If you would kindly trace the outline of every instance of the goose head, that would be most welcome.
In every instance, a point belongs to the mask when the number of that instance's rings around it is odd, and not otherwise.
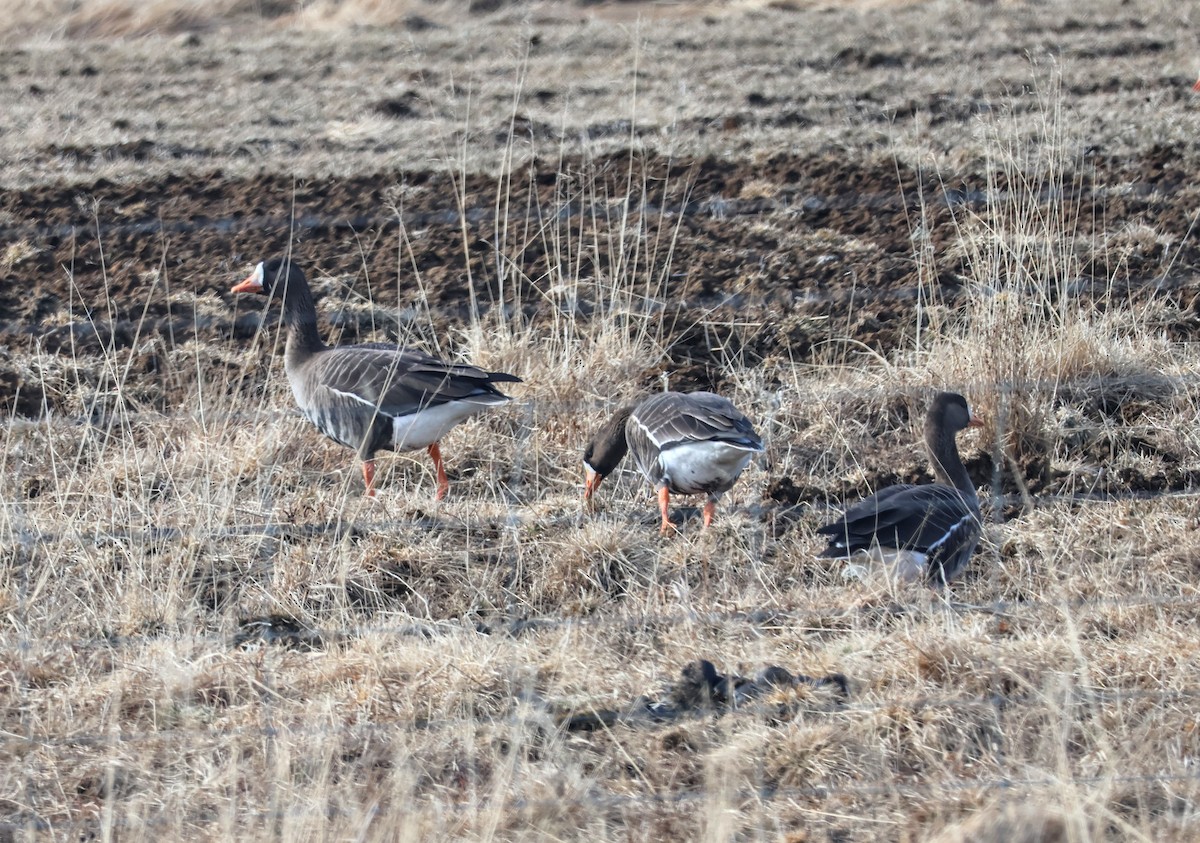
[[[307,290],[307,283],[301,268],[287,258],[272,258],[257,265],[251,274],[230,290],[235,293],[256,293],[286,301],[288,290]]]
[[[939,430],[952,437],[959,432],[969,427],[981,427],[983,422],[971,414],[967,401],[962,395],[950,392],[938,393],[931,404],[926,416],[926,430],[934,429]]]
[[[612,473],[628,451],[628,442],[625,431],[626,424],[635,407],[631,405],[620,410],[601,427],[592,438],[584,450],[583,458],[585,469],[585,482],[584,501],[590,503],[593,495],[605,477]]]

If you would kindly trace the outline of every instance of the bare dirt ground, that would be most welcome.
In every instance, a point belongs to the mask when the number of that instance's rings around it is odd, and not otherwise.
[[[1197,836],[1197,523],[1200,279],[1195,14],[1178,3],[1051,3],[407,6],[355,19],[335,6],[156,17],[72,12],[56,30],[25,21],[0,46],[0,409],[5,447],[0,562],[0,836],[117,839],[505,839],[1188,840]],[[434,506],[427,464],[387,460],[378,501],[363,500],[354,459],[295,418],[278,354],[277,314],[227,292],[255,262],[291,250],[308,266],[328,336],[346,342],[397,338],[524,376],[514,404],[447,437],[452,499]],[[928,395],[945,386],[966,392],[990,426],[962,444],[988,503],[988,535],[969,573],[944,594],[848,578],[843,562],[818,559],[814,529],[842,503],[889,483],[930,477],[915,434]],[[718,527],[704,534],[684,501],[680,537],[658,540],[646,491],[631,472],[604,490],[604,512],[584,518],[578,505],[582,440],[617,402],[661,385],[719,389],[755,419],[770,448],[723,503]]]

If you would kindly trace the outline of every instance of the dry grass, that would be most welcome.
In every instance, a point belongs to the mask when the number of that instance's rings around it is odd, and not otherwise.
[[[973,152],[995,178],[988,203],[956,213],[946,251],[912,219],[913,255],[926,271],[924,293],[901,342],[877,351],[850,338],[851,314],[827,319],[825,345],[797,360],[789,347],[760,360],[719,345],[709,367],[768,439],[768,453],[723,501],[716,527],[703,533],[691,512],[678,537],[659,539],[649,493],[631,470],[613,478],[594,517],[579,508],[581,441],[598,419],[671,365],[682,335],[751,336],[768,325],[697,307],[689,325],[660,318],[675,302],[684,219],[656,228],[582,172],[571,196],[552,196],[537,214],[499,207],[488,240],[502,281],[471,278],[472,298],[502,288],[500,300],[444,334],[411,241],[396,257],[396,278],[407,310],[399,320],[350,277],[316,275],[326,331],[342,331],[341,319],[379,320],[375,338],[398,335],[525,378],[512,405],[459,427],[444,442],[453,483],[450,499],[435,505],[428,461],[405,456],[383,461],[378,499],[363,498],[355,461],[292,414],[273,321],[249,343],[167,342],[149,335],[118,351],[11,352],[26,381],[45,391],[58,412],[35,420],[5,417],[0,476],[0,834],[20,839],[420,839],[1185,840],[1197,836],[1199,650],[1194,646],[1200,550],[1192,495],[1008,501],[994,486],[986,538],[967,575],[947,592],[847,579],[841,561],[815,559],[824,507],[869,491],[874,482],[927,476],[916,434],[926,395],[943,385],[965,388],[992,426],[962,439],[965,452],[1010,486],[1043,470],[1063,492],[1104,489],[1122,470],[1145,478],[1200,459],[1196,349],[1160,330],[1170,301],[1074,294],[1082,254],[1111,253],[1117,266],[1169,236],[1151,225],[1083,230],[1090,209],[1042,199],[1085,176],[1078,154],[1093,115],[1077,115],[1053,73],[1034,69],[1044,89],[1032,117],[1017,107],[981,120]],[[774,664],[808,676],[845,675],[848,698],[807,682],[768,691],[735,710],[679,702],[681,669],[699,658],[747,678]],[[229,314],[220,296],[150,277],[142,291],[202,317]],[[862,265],[878,259],[868,244],[824,230],[790,234]],[[498,153],[465,128],[442,162],[459,173]],[[68,303],[42,325],[104,322],[104,302]],[[521,103],[485,112],[509,128],[498,155],[515,163]],[[113,6],[104,26],[137,33],[155,9]],[[965,267],[962,298],[943,298],[933,275],[950,259]],[[36,258],[36,244],[16,239],[0,253],[7,272]],[[582,197],[605,220],[575,224],[555,210]],[[650,105],[608,104],[611,113],[650,113],[668,94],[648,81]],[[770,499],[783,479],[807,490],[797,508]],[[624,180],[630,197],[656,189],[632,164]],[[888,153],[905,160],[920,143],[897,129]],[[752,181],[740,193],[748,201],[776,197],[770,182]],[[532,243],[546,256],[538,276],[518,259]],[[538,84],[505,66],[497,87]],[[368,4],[302,10],[335,18]],[[911,37],[915,18],[901,17],[889,38]],[[666,196],[694,196],[685,174]],[[770,150],[768,131],[737,142]],[[705,93],[678,106],[703,113]],[[378,16],[408,8],[374,3]]]

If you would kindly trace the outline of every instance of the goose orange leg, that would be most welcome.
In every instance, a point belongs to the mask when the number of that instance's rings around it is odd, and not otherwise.
[[[445,470],[438,442],[429,445],[427,450],[434,464],[437,481],[437,490],[435,494],[435,500],[443,500],[449,489],[449,482]]]
[[[703,507],[703,524],[706,529],[710,527],[714,518],[715,512],[715,501],[711,500],[708,500]]]
[[[367,497],[375,497],[375,490],[373,484],[376,468],[374,459],[369,459],[364,461],[362,466]]]
[[[670,520],[669,515],[669,504],[670,496],[669,489],[665,486],[659,489],[658,498],[662,521],[660,531],[660,535],[668,535],[674,531],[674,526]]]

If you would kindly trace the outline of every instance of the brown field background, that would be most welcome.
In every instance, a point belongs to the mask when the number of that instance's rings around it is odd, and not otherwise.
[[[1188,5],[1150,2],[573,3],[443,2],[29,2],[6,2],[0,32],[0,479],[0,840],[87,839],[1026,841],[1193,840],[1200,834],[1198,432],[1200,289],[1197,12]],[[295,412],[282,367],[278,309],[227,292],[256,262],[289,251],[305,264],[331,341],[399,341],[524,377],[510,405],[460,426],[442,442],[453,487],[441,504],[424,456],[384,457],[377,499],[365,499],[353,454],[321,439]],[[931,479],[917,433],[930,394],[962,390],[987,426],[960,439],[985,504],[985,540],[962,579],[938,592],[818,554],[817,527],[847,503],[885,485]],[[616,405],[663,386],[720,390],[753,418],[768,445],[701,531],[696,501],[678,500],[679,536],[659,538],[652,496],[630,466],[606,483],[595,516],[580,509],[583,442]]]

